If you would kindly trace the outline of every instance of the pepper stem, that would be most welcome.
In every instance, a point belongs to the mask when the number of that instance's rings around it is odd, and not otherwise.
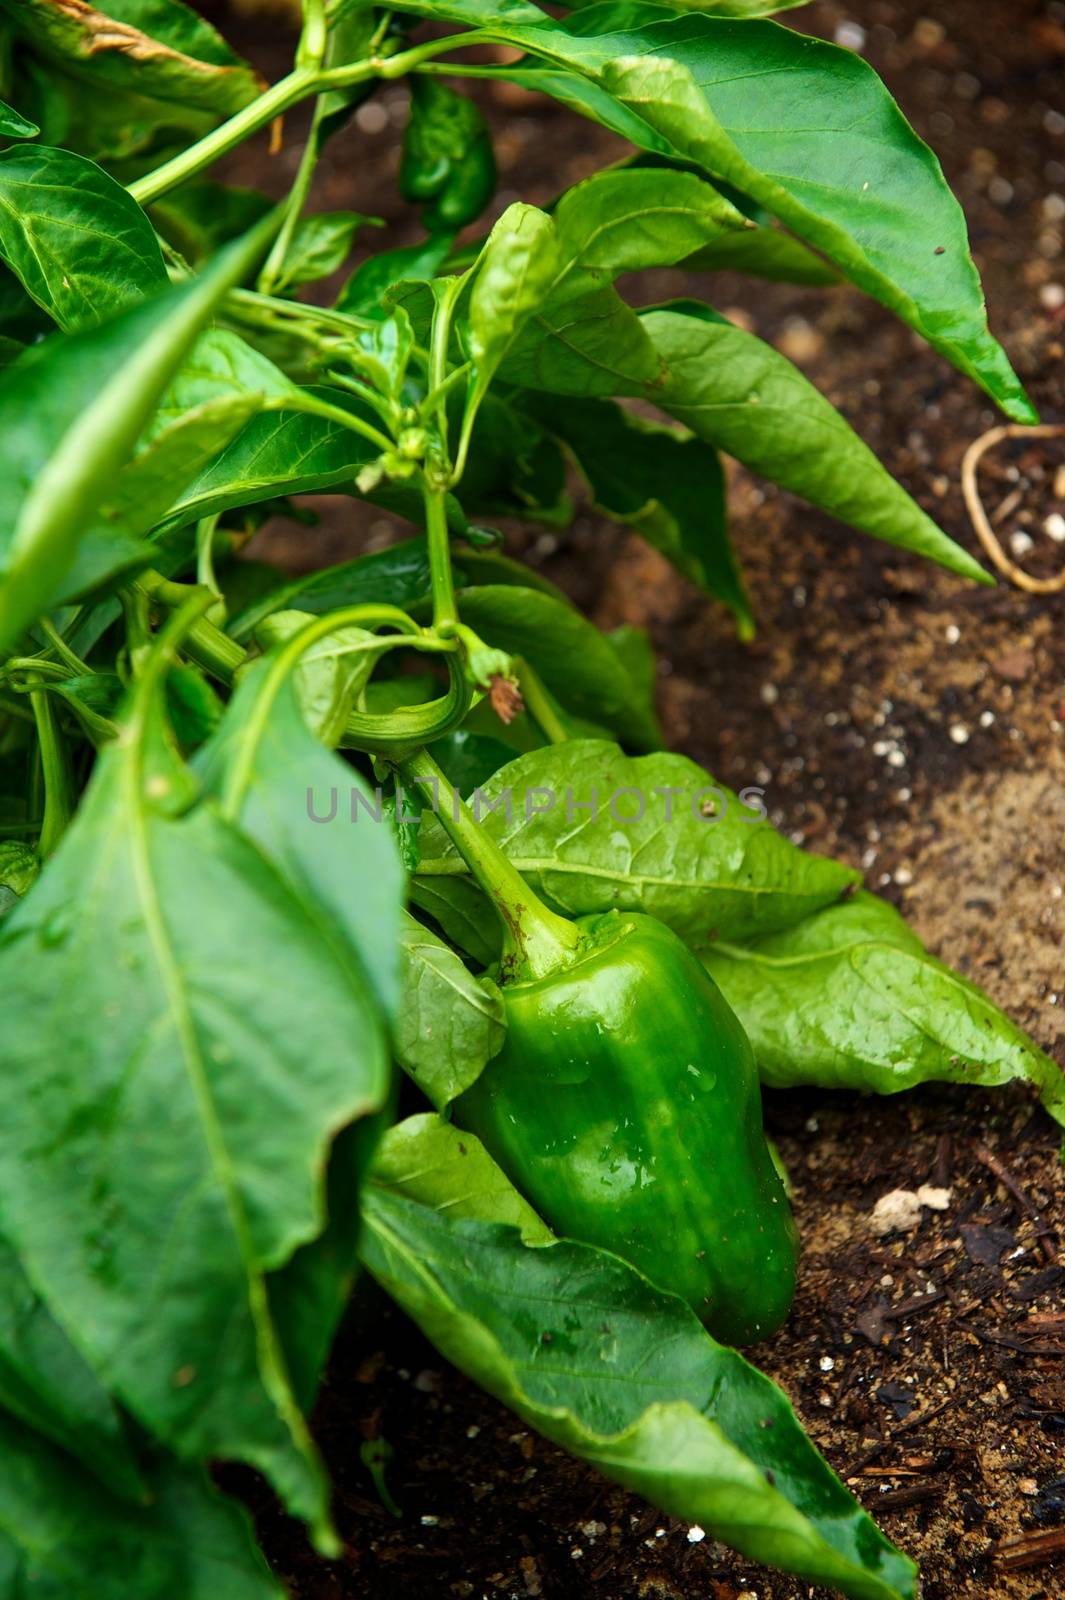
[[[501,969],[504,977],[531,976],[539,979],[570,963],[579,946],[581,936],[573,923],[550,910],[534,893],[486,830],[482,828],[432,757],[423,749],[397,763],[399,773],[410,783],[431,787],[435,813],[471,872],[496,909],[503,925],[503,950]]]

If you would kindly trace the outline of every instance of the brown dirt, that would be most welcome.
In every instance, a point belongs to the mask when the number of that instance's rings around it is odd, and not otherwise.
[[[1065,1061],[1065,599],[975,589],[850,533],[787,496],[737,473],[731,511],[761,626],[753,646],[738,645],[722,612],[697,596],[636,539],[586,515],[562,538],[514,531],[515,548],[566,586],[600,623],[645,622],[660,652],[661,703],[670,739],[734,787],[764,783],[775,820],[797,841],[861,865],[936,952],[979,982],[1060,1061]],[[810,1093],[769,1097],[768,1118],[794,1176],[805,1259],[792,1320],[755,1358],[789,1393],[810,1433],[892,1538],[922,1562],[925,1600],[1042,1600],[1061,1593],[1065,1571],[1065,1300],[1030,1217],[985,1163],[979,1145],[992,1149],[1060,1234],[1065,1207],[1055,1132],[1019,1089],[993,1094],[931,1088],[889,1101]],[[354,1307],[334,1356],[315,1424],[335,1478],[344,1560],[322,1564],[253,1486],[265,1547],[296,1596],[324,1600],[544,1595],[556,1600],[627,1600],[631,1597],[788,1600],[818,1591],[745,1562],[610,1486],[538,1438],[445,1365],[407,1324],[369,1293]],[[865,52],[939,156],[968,216],[993,320],[1048,420],[1065,417],[1065,326],[1054,285],[1065,284],[1065,4],[1025,0],[904,0],[824,1],[787,19],[830,36],[846,21],[866,30]],[[776,342],[814,378],[948,533],[976,549],[956,481],[963,448],[997,419],[986,401],[882,310],[848,288],[826,293],[664,273],[642,286],[649,298],[699,290]],[[612,154],[612,141],[555,109],[502,93],[488,102],[501,134],[501,199],[544,199]],[[1047,574],[1065,554],[1045,533],[1062,447],[1021,443],[987,460],[988,507],[1007,501],[1000,531],[1033,539],[1025,565]],[[386,93],[387,125],[336,144],[319,198],[400,217],[390,189],[404,97]],[[335,507],[318,533],[267,528],[256,551],[290,567],[321,566],[391,537],[388,518]],[[950,1186],[948,1210],[925,1213],[917,1233],[877,1241],[865,1221],[880,1194],[930,1181]],[[393,1448],[388,1486],[405,1514],[398,1522],[378,1503],[358,1446],[377,1433]],[[1008,1541],[1058,1530],[1058,1557],[1012,1566]],[[242,156],[236,175],[261,180],[262,154]],[[258,57],[277,73],[276,42],[259,40]]]

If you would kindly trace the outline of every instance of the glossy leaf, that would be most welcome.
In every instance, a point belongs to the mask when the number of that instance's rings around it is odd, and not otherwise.
[[[391,1017],[399,1001],[398,943],[402,922],[403,873],[389,829],[375,818],[373,799],[359,775],[322,745],[309,728],[306,708],[299,707],[296,679],[277,675],[277,652],[244,672],[218,731],[197,757],[196,767],[204,785],[289,884],[329,944],[346,941],[369,978],[384,1012]]]
[[[652,702],[634,682],[608,639],[574,608],[532,588],[490,584],[458,591],[458,608],[463,620],[488,644],[528,660],[563,705],[579,716],[587,716],[607,726],[621,739],[641,749],[655,748],[662,740]]]
[[[93,326],[166,286],[168,279],[159,247],[146,215],[123,188],[93,163],[69,151],[39,145],[0,152],[0,255],[36,302],[65,330]]]
[[[290,1389],[265,1282],[324,1229],[322,1171],[336,1130],[380,1107],[388,1087],[387,1058],[379,1014],[355,959],[248,838],[208,804],[192,808],[192,778],[170,750],[159,706],[162,658],[156,653],[138,684],[122,736],[103,750],[79,814],[32,892],[4,922],[0,961],[6,1016],[3,1062],[9,1112],[0,1128],[0,1185],[6,1234],[48,1307],[106,1385],[148,1428],[186,1459],[239,1458],[259,1466],[294,1512],[311,1522],[321,1548],[331,1548],[323,1473]],[[31,1080],[32,1097],[14,1090]]]
[[[509,206],[494,226],[483,249],[469,301],[469,340],[479,388],[485,390],[513,340],[529,317],[541,305],[554,280],[558,255],[557,233],[549,216],[531,206],[518,203]]]
[[[329,749],[337,747],[356,698],[368,681],[379,654],[374,647],[374,634],[360,627],[343,627],[320,638],[301,655],[291,677],[292,688],[300,713],[310,732]],[[278,610],[265,619],[256,631],[256,643],[264,653],[298,635],[313,618],[312,614],[297,610]]]
[[[244,507],[289,494],[317,492],[326,489],[357,494],[355,479],[360,469],[376,456],[375,447],[360,434],[338,422],[280,408],[252,418],[177,495],[160,521],[161,529],[179,526],[233,507]],[[420,498],[410,487],[383,485],[370,498],[407,517],[419,518]],[[371,415],[357,397],[338,389],[312,388],[311,392],[342,408],[367,417]],[[227,330],[215,330],[214,338]]]
[[[425,540],[421,538],[402,541],[384,550],[370,553],[280,584],[232,620],[229,631],[239,641],[247,640],[264,617],[279,609],[294,608],[317,615],[356,604],[387,603],[406,609],[430,593],[430,570]]]
[[[9,647],[63,585],[87,522],[105,501],[114,476],[126,461],[174,374],[227,290],[244,275],[266,244],[270,222],[227,251],[203,274],[125,311],[101,327],[32,348],[0,382],[0,431],[6,440],[6,469],[0,494],[0,649]]]
[[[527,1245],[552,1243],[555,1237],[486,1151],[480,1141],[437,1114],[428,1113],[411,1116],[389,1129],[381,1141],[373,1166],[372,1179],[375,1188],[398,1195],[450,1218],[471,1218],[517,1228]]]
[[[161,1459],[152,1473],[149,1504],[133,1506],[110,1495],[53,1446],[0,1411],[0,1443],[6,1468],[0,1478],[0,1593],[13,1597],[32,1594],[36,1600],[157,1600],[265,1600],[282,1600],[282,1592],[253,1543],[246,1512],[215,1492],[204,1476]]]
[[[63,1333],[31,1286],[11,1247],[0,1238],[0,1407],[81,1461],[87,1470],[123,1499],[141,1499],[145,1488],[133,1451],[116,1408],[79,1352]]]
[[[775,1088],[806,1084],[891,1094],[929,1080],[996,1086],[1018,1078],[1033,1083],[1049,1113],[1065,1125],[1065,1074],[973,984],[931,956],[894,908],[866,892],[841,905],[826,909],[791,928],[745,944],[719,943],[700,954],[749,1033],[764,1081]]]
[[[399,941],[400,973],[400,998],[394,1029],[395,1058],[435,1107],[442,1110],[471,1084],[502,1045],[505,1027],[503,1000],[496,986],[489,980],[472,976],[456,953],[409,914],[404,914]]]
[[[621,274],[674,264],[721,234],[741,233],[749,226],[745,218],[707,183],[687,173],[633,168],[601,173],[574,187],[561,198],[553,218],[558,245],[558,264],[542,302],[509,351],[503,374],[511,381],[556,392],[581,395],[656,392],[664,371],[636,316],[610,285]]]
[[[480,820],[516,867],[555,909],[574,916],[617,908],[655,914],[690,942],[707,944],[713,930],[723,939],[786,927],[835,900],[854,883],[856,875],[839,863],[800,851],[687,757],[665,753],[632,758],[605,741],[575,740],[526,754],[502,769],[485,786]],[[480,902],[482,932],[489,925],[486,903],[472,890],[467,871],[434,819],[423,819],[418,884],[431,884],[443,903],[431,913],[462,944],[461,917],[473,918]],[[458,911],[453,927],[445,918],[453,892]],[[499,800],[499,809],[487,810],[487,802]]]
[[[288,292],[299,286],[325,278],[342,267],[350,254],[357,232],[369,219],[358,213],[346,211],[309,215],[300,221],[295,230],[285,258],[283,271],[275,286],[274,292]]]
[[[891,309],[1023,423],[1035,420],[1033,410],[1002,349],[988,332],[982,292],[969,251],[964,218],[931,151],[917,137],[872,69],[856,54],[767,21],[656,14],[616,31],[617,8],[606,4],[579,11],[565,29],[552,29],[545,13],[537,26],[500,18],[491,24],[498,37],[590,80],[593,89],[572,94],[569,102],[648,149],[697,164],[708,174],[748,194],[836,264],[845,275]],[[458,1],[446,10],[478,24],[478,8]],[[412,5],[410,9],[432,14],[435,6]]]
[[[700,436],[780,485],[862,531],[933,560],[963,576],[985,583],[992,581],[975,560],[944,533],[893,478],[845,420],[792,363],[755,336],[698,307],[651,311],[640,318],[669,370],[656,402]]]
[[[402,280],[428,280],[442,267],[451,249],[452,239],[450,235],[436,234],[417,244],[379,252],[370,256],[358,266],[341,291],[336,304],[336,310],[371,317],[384,315],[381,302],[387,289]]]
[[[696,586],[724,601],[736,615],[742,638],[753,634],[753,617],[727,530],[724,475],[716,451],[698,438],[652,423],[609,401],[529,397],[524,403],[545,428],[555,431],[588,483],[595,506],[606,515],[632,526]]]
[[[0,101],[0,136],[15,139],[32,139],[41,132],[39,126],[26,118],[5,102]]]
[[[428,1206],[372,1187],[367,1198],[367,1229],[362,1255],[371,1273],[451,1361],[540,1432],[626,1486],[744,1553],[862,1600],[909,1600],[915,1593],[915,1566],[884,1538],[806,1438],[784,1394],[738,1354],[712,1341],[683,1302],[662,1293],[616,1257],[573,1242],[527,1246],[516,1228],[479,1220],[480,1196],[466,1203],[475,1216],[464,1215],[467,1182],[463,1165],[455,1160],[455,1209],[440,1210],[446,1192],[443,1174],[435,1175]]]

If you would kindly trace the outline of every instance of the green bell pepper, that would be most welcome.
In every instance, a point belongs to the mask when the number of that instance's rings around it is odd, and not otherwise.
[[[794,1295],[798,1242],[788,1200],[762,1131],[760,1088],[753,1054],[743,1028],[706,970],[672,930],[646,914],[614,912],[570,922],[546,908],[454,795],[437,766],[424,752],[402,764],[406,775],[437,785],[440,820],[502,918],[505,942],[498,976],[508,1024],[502,1050],[452,1107],[455,1123],[476,1135],[555,1232],[612,1251],[645,1273],[656,1285],[686,1299],[715,1337],[737,1345],[765,1337],[783,1322]]]
[[[731,1344],[746,1344],[774,1332],[788,1312],[795,1290],[797,1238],[788,1200],[763,1136],[759,1084],[751,1047],[740,1023],[699,961],[669,928],[648,915],[613,912],[577,922],[582,942],[571,963],[544,976],[502,983],[507,1025],[504,1048],[453,1106],[455,1123],[475,1134],[556,1232],[614,1251],[659,1284],[686,1299],[714,1335]]]

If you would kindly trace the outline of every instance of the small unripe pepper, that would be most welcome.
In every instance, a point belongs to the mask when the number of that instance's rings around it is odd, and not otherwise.
[[[404,138],[399,180],[400,191],[406,200],[424,204],[423,219],[429,233],[457,231],[480,216],[495,190],[496,166],[489,130],[476,104],[436,79],[414,75],[410,81],[411,111]]]
[[[744,1344],[769,1335],[785,1319],[794,1294],[798,1243],[788,1200],[762,1131],[760,1088],[752,1051],[743,1028],[706,970],[673,931],[647,914],[615,912],[570,922],[545,908],[462,806],[441,800],[438,816],[505,922],[504,953],[498,974],[508,1021],[503,1049],[452,1107],[455,1123],[475,1134],[555,1232],[615,1252],[663,1288],[685,1298],[713,1334],[727,1343]],[[441,776],[424,753],[407,766],[424,778]]]

